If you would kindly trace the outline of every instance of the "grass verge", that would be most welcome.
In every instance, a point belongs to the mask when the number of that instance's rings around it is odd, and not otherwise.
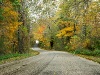
[[[26,58],[40,54],[39,53],[39,52],[32,50],[31,49],[29,53],[19,54],[18,53],[8,54],[0,56],[0,64],[5,64],[3,63],[11,62],[16,60],[20,60]]]
[[[91,60],[100,64],[100,50],[95,50],[93,51],[85,49],[81,49],[79,50],[71,51],[67,51],[71,53],[79,56],[85,58],[89,60]]]
[[[100,56],[90,56],[86,55],[76,54],[77,55],[84,58],[94,61],[100,64]]]

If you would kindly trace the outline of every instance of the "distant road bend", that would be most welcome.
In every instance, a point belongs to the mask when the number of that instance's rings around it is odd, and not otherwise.
[[[39,48],[32,48],[35,50],[39,51],[40,53],[39,55],[28,58],[18,61],[13,62],[6,64],[0,65],[0,75],[100,75],[100,64],[97,63],[83,58],[76,56],[66,52],[56,51],[49,51],[43,50]]]

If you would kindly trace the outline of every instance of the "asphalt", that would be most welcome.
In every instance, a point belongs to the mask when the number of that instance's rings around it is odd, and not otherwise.
[[[38,48],[34,48],[32,49],[40,52],[40,54],[39,55],[28,58],[18,61],[16,61],[9,63],[1,65],[0,66],[0,75],[100,75],[100,64],[97,63],[86,59],[78,56],[76,56],[72,54],[66,52],[58,51],[49,51]]]

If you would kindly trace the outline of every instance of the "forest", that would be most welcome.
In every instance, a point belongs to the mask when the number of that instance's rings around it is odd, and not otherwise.
[[[34,46],[35,42],[35,40],[39,40],[39,47],[42,48],[50,50],[54,50],[65,51],[83,54],[91,55],[96,56],[100,56],[100,0],[0,0],[0,55],[2,55],[12,53],[18,53],[20,54],[27,53],[31,50],[29,49]],[[52,47],[51,45],[52,42]]]

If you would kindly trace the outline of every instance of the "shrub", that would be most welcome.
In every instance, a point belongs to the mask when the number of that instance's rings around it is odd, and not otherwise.
[[[66,46],[65,45],[65,49],[68,49],[70,47]]]
[[[92,56],[100,56],[100,50],[95,50],[93,51],[85,49],[77,49],[79,50],[75,50],[74,53],[77,54],[87,55]]]
[[[76,49],[74,53],[76,54],[80,54],[81,52],[82,51],[78,49],[77,51]]]
[[[92,51],[86,50],[82,50],[81,54],[86,55],[91,55],[92,53]]]
[[[92,55],[96,56],[100,56],[100,50],[94,50],[92,54]]]

